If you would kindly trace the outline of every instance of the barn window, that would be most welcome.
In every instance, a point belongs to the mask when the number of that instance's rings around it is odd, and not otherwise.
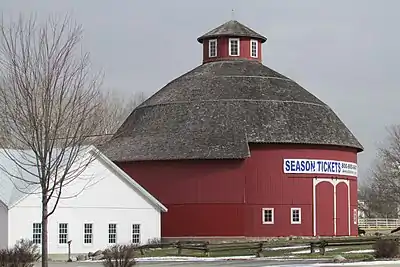
[[[217,55],[217,39],[212,39],[214,40],[209,40],[209,55],[210,59],[212,57],[216,57]]]
[[[85,223],[84,226],[84,244],[92,244],[93,242],[93,224],[91,223]]]
[[[262,211],[263,224],[274,224],[274,209],[272,208],[263,208]]]
[[[301,208],[291,208],[291,224],[301,224]]]
[[[257,58],[258,56],[258,41],[256,40],[251,40],[250,45],[250,53],[252,58]]]
[[[139,244],[140,242],[140,224],[133,224],[132,227],[132,243],[135,244]]]
[[[111,244],[115,244],[117,239],[117,224],[113,223],[110,223],[108,227],[108,243]]]
[[[59,226],[59,244],[66,244],[68,241],[68,224],[66,223],[60,223]]]
[[[238,38],[230,38],[229,41],[229,55],[232,56],[239,56],[240,54],[240,39]]]
[[[42,225],[40,224],[42,223],[33,223],[33,235],[32,240],[34,244],[41,244]]]

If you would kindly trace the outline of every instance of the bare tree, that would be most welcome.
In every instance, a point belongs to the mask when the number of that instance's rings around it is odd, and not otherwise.
[[[375,165],[371,171],[371,177],[365,184],[360,187],[360,198],[365,202],[365,206],[369,209],[371,216],[397,217],[400,204],[400,125],[395,125],[387,128],[388,135],[385,141],[378,150],[378,157]]]
[[[127,96],[124,94],[109,90],[102,92],[101,97],[101,114],[103,114],[103,120],[98,128],[97,132],[93,138],[93,142],[96,144],[101,144],[107,141],[111,138],[133,110],[138,106],[146,99],[146,95],[142,92],[136,93],[131,94],[131,96]]]
[[[91,68],[88,54],[82,52],[79,46],[82,36],[82,26],[73,22],[68,16],[61,21],[50,18],[43,23],[38,23],[33,17],[26,20],[21,17],[17,22],[6,24],[2,21],[0,31],[0,127],[3,131],[3,135],[0,139],[0,147],[18,148],[18,150],[3,149],[4,155],[14,162],[18,171],[12,171],[8,168],[2,168],[27,186],[19,190],[27,190],[37,187],[40,192],[42,204],[42,267],[48,267],[48,218],[55,212],[64,188],[75,180],[87,168],[93,158],[85,153],[89,137],[98,132],[98,128],[103,120],[102,96],[99,89],[101,79],[97,75],[91,76]]]

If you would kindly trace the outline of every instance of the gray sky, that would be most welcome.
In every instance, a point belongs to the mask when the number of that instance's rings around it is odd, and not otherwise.
[[[400,0],[368,0],[257,0],[204,0],[200,1],[186,0],[117,0],[35,0],[0,0],[0,9],[4,15],[16,16],[21,12],[25,13],[35,12],[40,18],[50,14],[64,15],[68,11],[85,29],[84,47],[90,52],[94,66],[106,72],[105,85],[126,92],[144,92],[149,95],[160,89],[166,83],[201,63],[201,45],[195,40],[198,36],[232,18],[231,9],[235,9],[234,18],[267,37],[268,41],[263,46],[263,63],[294,80],[328,104],[341,118],[365,147],[365,151],[359,157],[360,178],[364,177],[375,156],[377,144],[385,138],[385,127],[400,122],[396,114],[400,114],[398,79],[400,67],[400,38],[398,33]]]

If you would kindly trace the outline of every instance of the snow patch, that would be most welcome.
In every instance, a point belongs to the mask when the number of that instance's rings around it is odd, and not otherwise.
[[[300,249],[304,248],[308,248],[310,246],[306,246],[304,245],[302,246],[294,246],[280,247],[266,248],[263,250],[267,251],[271,251],[286,250]]]
[[[306,250],[304,250],[291,252],[291,254],[310,254],[310,249]],[[332,251],[338,249],[336,248],[327,248],[324,250],[328,251]],[[317,248],[313,251],[317,252],[320,252],[320,249]]]
[[[367,249],[365,250],[357,250],[345,252],[346,253],[351,254],[366,253],[372,253],[375,251],[372,249]]]
[[[318,263],[310,265],[308,266],[321,266],[319,267],[328,266],[376,266],[389,265],[393,265],[398,266],[399,263],[400,265],[400,261],[396,260],[397,261],[379,261],[361,262],[342,263]]]

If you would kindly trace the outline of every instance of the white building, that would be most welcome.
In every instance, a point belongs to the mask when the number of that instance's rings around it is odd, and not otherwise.
[[[146,243],[150,239],[161,239],[161,212],[167,212],[166,208],[156,199],[118,167],[95,148],[91,147],[87,153],[94,153],[95,158],[79,177],[63,189],[61,197],[68,197],[60,200],[54,214],[49,217],[48,229],[49,247],[49,254],[63,254],[68,252],[68,241],[72,239],[71,248],[71,253],[85,253],[102,249],[116,243]],[[27,194],[16,188],[21,188],[22,181],[3,172],[0,176],[0,247],[11,246],[20,238],[26,238],[41,244],[41,194]],[[4,155],[0,155],[0,165],[6,166],[16,165]],[[40,192],[37,187],[35,192]]]

